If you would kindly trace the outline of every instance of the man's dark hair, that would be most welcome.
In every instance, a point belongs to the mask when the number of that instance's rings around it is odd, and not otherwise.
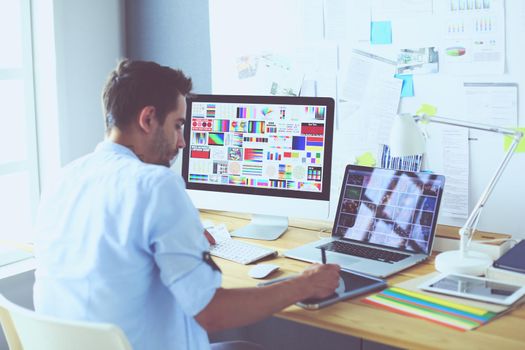
[[[182,71],[147,61],[135,61],[124,59],[119,63],[117,67],[109,76],[103,91],[103,106],[107,133],[114,125],[120,129],[125,129],[145,106],[155,106],[156,116],[160,124],[164,124],[167,114],[177,108],[177,97],[181,95],[185,96],[192,90],[192,80],[185,76]]]

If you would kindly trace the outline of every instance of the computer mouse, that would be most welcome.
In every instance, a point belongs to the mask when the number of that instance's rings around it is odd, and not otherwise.
[[[250,277],[259,279],[267,277],[270,274],[280,268],[279,267],[278,265],[270,264],[258,264],[250,269],[249,271],[249,275]]]

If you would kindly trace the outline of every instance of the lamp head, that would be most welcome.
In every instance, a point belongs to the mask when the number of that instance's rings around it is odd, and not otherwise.
[[[407,156],[425,153],[425,140],[423,134],[412,115],[404,113],[406,114],[400,114],[396,116],[391,130],[389,143],[390,155],[396,157]]]

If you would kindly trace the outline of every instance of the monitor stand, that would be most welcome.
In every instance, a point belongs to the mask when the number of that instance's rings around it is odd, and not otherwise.
[[[230,236],[263,240],[275,240],[281,236],[288,228],[288,217],[253,214],[252,215],[251,223],[232,232]]]

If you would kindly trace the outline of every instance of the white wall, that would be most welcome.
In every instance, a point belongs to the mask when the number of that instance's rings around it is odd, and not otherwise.
[[[523,65],[525,54],[523,37],[525,4],[522,0],[505,0],[505,19],[506,63],[505,72],[501,74],[451,75],[442,74],[414,76],[415,96],[402,100],[401,111],[411,113],[415,112],[422,103],[430,103],[438,108],[438,115],[475,122],[477,117],[469,114],[464,95],[463,82],[485,82],[518,83],[518,126],[525,127],[525,107],[525,69]],[[523,171],[525,167],[525,153],[515,153],[511,159],[500,180],[496,185],[483,210],[478,227],[481,230],[511,234],[517,238],[525,238],[523,199],[525,195],[525,184],[523,180]],[[469,143],[470,158],[469,163],[469,214],[481,196],[504,156],[503,137],[497,134],[471,131]],[[449,217],[440,217],[440,223],[457,226],[461,226],[466,220]],[[435,139],[440,135],[435,133]],[[433,126],[429,126],[431,133]]]
[[[302,1],[273,1],[268,14],[257,12],[262,17],[281,24],[277,27],[244,26],[242,31],[236,30],[237,18],[251,19],[253,8],[241,0],[210,1],[211,56],[213,92],[242,93],[247,90],[242,79],[238,79],[236,60],[241,54],[283,53],[281,39],[290,51],[300,52],[306,44],[335,44],[337,60],[320,60],[325,68],[339,62],[337,74],[339,87],[326,95],[339,99],[346,81],[351,49],[359,49],[394,60],[399,49],[435,46],[439,49],[448,19],[439,9],[449,3],[443,0],[433,1],[314,0]],[[437,107],[437,115],[476,122],[476,116],[468,116],[463,82],[498,82],[518,84],[519,126],[524,128],[525,76],[523,34],[525,27],[525,0],[505,0],[505,18],[506,68],[504,73],[491,74],[485,70],[473,75],[446,72],[443,68],[443,56],[440,57],[440,71],[435,74],[414,75],[414,96],[402,98],[399,112],[415,113],[424,102]],[[525,184],[522,179],[525,166],[525,153],[517,153],[513,157],[489,199],[481,216],[478,229],[512,234],[518,238],[525,238],[525,225],[522,219],[524,212],[522,201],[525,196]],[[355,158],[368,150],[377,157],[376,149],[380,141],[376,133],[368,132],[375,123],[365,111],[361,116],[343,109],[343,103],[338,103],[336,107],[339,127],[335,134],[332,173],[332,216],[334,214],[345,164],[355,163]],[[468,163],[469,171],[468,196],[469,202],[467,213],[472,210],[504,156],[502,135],[472,131],[469,142],[470,158]],[[392,20],[392,45],[371,45],[369,31],[371,18],[375,21]],[[438,140],[440,135],[432,131],[436,124],[428,126],[431,139],[427,146],[426,168],[437,173],[444,173],[428,153],[442,153],[443,147],[431,145],[432,140]],[[462,227],[466,218],[458,218],[441,214],[438,223]],[[320,46],[308,53],[313,58],[318,52],[329,53],[330,45]],[[315,29],[318,22],[323,24],[322,29],[310,34],[306,28]],[[330,80],[328,74],[318,79],[317,83]],[[303,30],[297,30],[301,22],[307,24]],[[282,14],[288,21],[276,21]],[[293,62],[293,55],[282,55]],[[502,0],[492,0],[492,4],[501,4]],[[441,164],[450,164],[450,159],[444,159]],[[383,102],[367,100],[370,105]],[[285,34],[274,33],[276,27]],[[300,68],[301,60],[296,60],[295,65]],[[386,5],[383,14],[379,5]],[[425,6],[430,6],[432,11],[424,10]],[[315,11],[316,6],[323,9]],[[229,23],[235,24],[230,28]]]
[[[104,124],[101,106],[101,92],[107,76],[124,53],[123,0],[39,0],[33,2],[33,22],[37,111],[37,122],[39,130],[39,139],[41,178],[43,184],[50,179],[59,167],[93,150],[96,144],[104,138]]]
[[[124,0],[38,0],[32,2],[34,8],[48,9],[56,22],[45,30],[35,27],[37,63],[35,69],[37,77],[36,88],[38,123],[40,129],[39,140],[41,154],[40,165],[44,181],[53,170],[79,156],[91,151],[97,142],[103,138],[103,122],[100,103],[100,93],[106,76],[124,52],[123,14]],[[209,57],[209,34],[204,30],[197,33],[178,30],[177,21],[173,21],[174,14],[185,13],[189,20],[197,15],[182,6],[201,11],[208,1],[201,0],[189,5],[182,1],[157,0],[151,1],[126,2],[130,24],[128,31],[133,34],[127,41],[133,58],[155,59],[174,66],[180,66],[181,52],[187,52],[196,41],[203,46],[203,52],[192,54],[195,58]],[[520,178],[524,160],[523,153],[515,156],[487,206],[480,227],[486,230],[512,233],[518,236],[525,234],[520,218],[522,211],[521,201],[525,188]],[[518,63],[523,61],[524,52],[518,42],[524,25],[519,19],[525,8],[520,0],[508,0],[507,5],[507,73],[496,81],[523,81],[523,66]],[[484,162],[484,147],[478,142],[472,149],[472,177],[480,180],[471,186],[472,201],[478,197],[492,170],[489,164],[481,166],[482,162],[495,164],[499,158],[492,156],[490,162]],[[185,70],[198,72],[209,71],[209,66],[200,61],[196,62],[188,61]],[[162,28],[169,26],[171,20],[176,29],[169,32],[165,30],[157,31],[159,20]],[[52,32],[52,38],[39,43],[39,39],[47,32]],[[209,80],[202,79],[201,88],[199,92],[206,92]],[[519,88],[520,102],[524,101],[525,89]],[[417,94],[423,95],[423,84],[419,82]],[[38,24],[39,13],[34,12],[35,24]],[[38,63],[38,55],[47,59]],[[449,104],[442,104],[439,111],[446,112],[443,108]],[[525,125],[522,117],[519,125]],[[54,79],[40,79],[47,76]],[[151,45],[152,39],[157,45]],[[198,28],[203,29],[199,22]],[[410,109],[407,103],[404,107]]]

